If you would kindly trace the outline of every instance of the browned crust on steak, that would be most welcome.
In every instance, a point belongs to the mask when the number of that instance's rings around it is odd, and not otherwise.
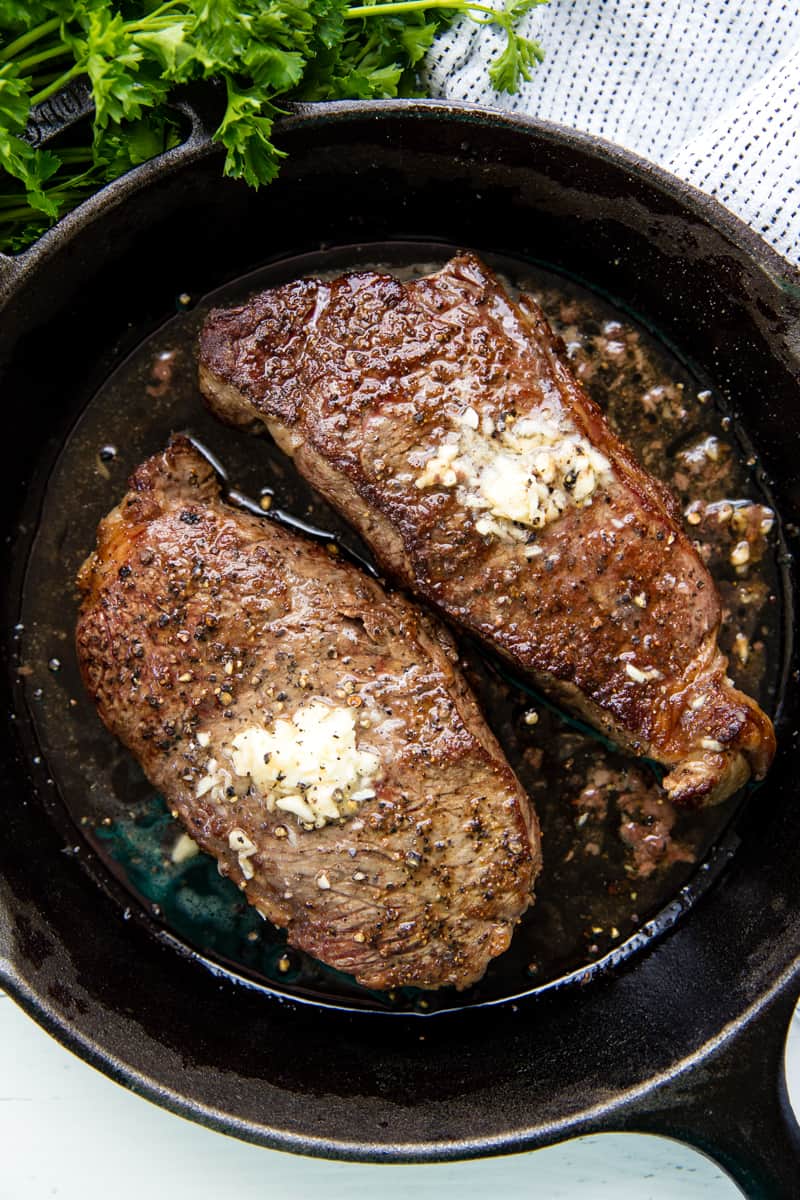
[[[267,519],[256,518],[222,503],[213,471],[188,441],[180,438],[137,470],[121,503],[100,523],[96,549],[81,569],[78,583],[84,595],[75,639],[82,676],[105,724],[129,748],[187,830],[264,915],[287,930],[289,941],[373,988],[467,986],[482,976],[490,959],[507,948],[515,925],[528,906],[540,861],[539,832],[534,813],[458,669],[452,638],[438,622],[318,546]],[[341,704],[355,696],[356,711],[369,726],[358,730],[358,746],[380,754],[383,772],[376,794],[347,819],[310,830],[249,792],[232,800],[196,796],[210,756],[221,760],[236,733],[253,724],[269,725],[317,697]],[[239,828],[257,847],[248,881],[228,836]],[[210,734],[210,746],[201,749],[196,731]]]
[[[717,641],[722,611],[715,584],[681,526],[677,504],[669,490],[642,469],[571,374],[560,343],[533,299],[512,300],[489,270],[472,255],[461,255],[437,273],[405,284],[389,276],[366,272],[330,281],[304,280],[260,294],[243,306],[210,313],[200,341],[200,384],[209,404],[225,420],[247,425],[262,421],[303,473],[358,529],[389,576],[437,607],[448,618],[472,632],[628,750],[656,758],[671,768],[663,784],[673,800],[688,805],[720,802],[752,776],[763,777],[776,749],[771,722],[755,702],[732,686]],[[539,558],[526,559],[522,549],[477,533],[472,514],[447,487],[415,488],[408,457],[436,447],[451,425],[445,409],[466,393],[482,413],[528,415],[555,397],[579,430],[612,464],[613,478],[586,507],[571,507],[538,534]],[[626,669],[636,659],[658,673],[639,681]]]

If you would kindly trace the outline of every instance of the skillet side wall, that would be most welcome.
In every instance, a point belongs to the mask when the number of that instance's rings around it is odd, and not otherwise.
[[[183,956],[135,921],[122,922],[118,902],[92,879],[89,853],[64,854],[77,840],[42,774],[32,780],[23,703],[10,683],[20,733],[4,734],[3,808],[6,826],[0,845],[0,973],[20,1001],[57,1036],[108,1073],[162,1104],[233,1134],[286,1149],[362,1159],[435,1159],[519,1149],[622,1123],[630,1097],[707,1049],[723,1030],[755,1009],[800,957],[800,874],[796,869],[797,686],[791,674],[778,729],[779,759],[737,823],[742,844],[720,881],[668,936],[613,977],[497,1009],[433,1020],[340,1015],[273,1001]],[[2,393],[15,424],[4,473],[6,540],[4,630],[12,630],[39,489],[73,417],[114,363],[173,310],[176,293],[202,294],[268,260],[335,244],[402,239],[441,240],[547,262],[606,292],[666,337],[718,388],[749,431],[785,522],[800,524],[800,289],[796,275],[755,241],[734,245],[744,227],[720,214],[721,230],[703,223],[704,205],[686,188],[590,140],[482,112],[429,105],[344,106],[285,121],[280,144],[290,153],[278,183],[258,194],[221,179],[217,153],[174,154],[123,179],[48,236],[21,265],[0,315]]]

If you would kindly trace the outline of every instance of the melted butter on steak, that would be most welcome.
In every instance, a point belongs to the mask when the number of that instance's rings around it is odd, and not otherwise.
[[[459,416],[456,426],[426,461],[414,484],[419,490],[433,487],[456,488],[459,502],[475,513],[475,529],[480,535],[497,537],[502,541],[525,541],[530,530],[539,530],[557,520],[569,506],[583,507],[591,504],[596,491],[612,481],[611,462],[582,435],[561,405],[546,405],[519,418],[509,412],[496,421],[486,412],[482,415],[469,405]],[[540,553],[539,547],[531,546],[525,552],[530,558]]]
[[[209,792],[212,799],[222,800],[229,787],[235,791],[234,800],[249,786],[255,788],[271,813],[277,809],[295,816],[303,829],[321,828],[329,822],[352,816],[362,802],[375,797],[375,785],[381,772],[380,755],[357,747],[355,717],[349,708],[314,700],[308,704],[300,706],[291,718],[278,718],[270,728],[260,725],[247,726],[235,736],[226,755],[235,777],[215,759],[210,759],[195,793],[199,799]]]

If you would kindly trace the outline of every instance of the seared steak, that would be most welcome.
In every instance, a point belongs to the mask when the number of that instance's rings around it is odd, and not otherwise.
[[[627,749],[670,766],[663,784],[673,800],[690,806],[721,801],[748,779],[764,775],[774,753],[773,726],[754,701],[731,686],[717,641],[721,612],[717,589],[681,525],[675,497],[639,466],[569,371],[560,343],[532,298],[512,299],[481,261],[464,254],[435,274],[406,283],[369,271],[329,281],[303,280],[260,294],[243,306],[210,313],[201,338],[200,383],[209,404],[223,420],[242,425],[264,424],[306,477],[354,523],[387,574],[480,638]]]
[[[97,547],[79,573],[84,597],[76,632],[81,673],[105,724],[130,749],[186,828],[265,917],[288,930],[289,941],[372,988],[466,986],[482,977],[490,959],[507,948],[515,925],[528,906],[541,859],[536,817],[457,668],[452,639],[438,623],[312,541],[222,503],[215,474],[186,439],[180,438],[134,473],[128,494],[99,526]]]

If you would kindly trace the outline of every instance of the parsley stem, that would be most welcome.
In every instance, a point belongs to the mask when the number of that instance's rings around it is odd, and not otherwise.
[[[25,73],[27,69],[40,63],[48,61],[55,58],[68,56],[72,53],[69,47],[59,44],[49,49],[30,56],[14,64],[20,74]]]
[[[161,5],[138,21],[131,21],[125,22],[125,28],[128,33],[146,32],[167,26],[177,20],[186,20],[191,14],[186,12],[186,5],[185,0],[172,0]],[[177,18],[170,15],[170,11],[177,8],[183,10]]]
[[[13,58],[16,54],[60,28],[62,22],[60,17],[55,17],[20,36],[10,43],[0,51],[0,60],[5,61]]]
[[[44,216],[37,210],[24,204],[24,199],[20,196],[0,196],[0,222],[9,222],[21,219],[29,219],[35,216]],[[74,186],[75,181],[68,181],[73,185],[66,188],[63,184],[57,187],[47,189],[47,194],[49,198],[57,199],[60,205],[71,205],[82,200],[91,189],[84,186]]]
[[[186,0],[169,0],[147,14],[145,20],[148,22],[160,17],[164,14],[177,7],[186,10]],[[184,10],[184,15],[188,15]]]
[[[143,32],[148,33],[157,31],[160,29],[166,29],[186,20],[185,16],[176,17],[166,14],[158,18],[153,14],[139,21],[125,22],[125,32],[132,35]]]
[[[39,90],[60,76],[61,71],[52,71],[50,72],[35,73],[28,77],[32,89]]]
[[[93,153],[91,147],[86,147],[74,147],[58,148],[57,154],[62,163],[79,162],[88,162],[93,160]]]
[[[42,102],[58,91],[77,75],[84,72],[77,64],[59,76],[51,83],[31,97],[30,104],[34,106]]]
[[[10,223],[19,220],[29,220],[38,217],[49,222],[53,219],[48,217],[29,206],[24,206],[4,211],[0,211],[0,223]]]
[[[396,2],[382,3],[352,7],[345,10],[344,17],[350,19],[375,15],[395,15],[407,12],[431,9],[449,9],[455,12],[475,11],[487,14],[493,17],[498,16],[498,11],[488,6],[477,3],[472,3],[468,0],[396,0]]]

